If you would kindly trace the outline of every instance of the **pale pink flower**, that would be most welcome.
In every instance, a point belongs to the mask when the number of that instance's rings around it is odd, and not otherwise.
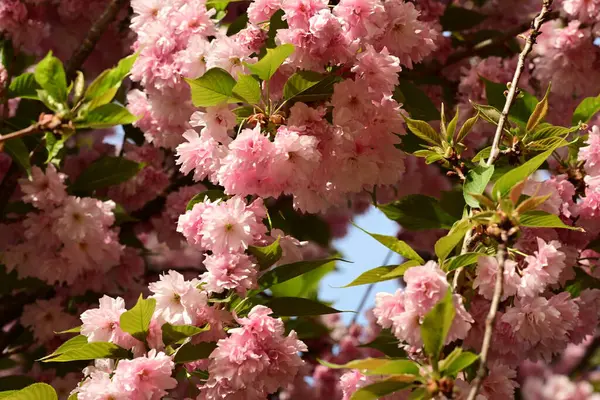
[[[597,22],[599,18],[600,14],[600,0],[564,0],[562,3],[562,7],[564,11],[572,17],[579,20],[584,23],[590,23]]]
[[[239,74],[244,73],[244,62],[250,62],[252,51],[245,46],[235,40],[234,38],[222,35],[211,42],[211,49],[208,53],[206,59],[208,69],[216,67],[222,68],[235,78]]]
[[[561,246],[560,242],[554,241],[547,243],[542,239],[538,238],[538,246],[539,250],[535,252],[533,256],[528,256],[524,259],[528,266],[523,270],[523,275],[518,290],[519,296],[534,296],[544,291],[547,285],[552,285],[558,283],[560,275],[566,265],[565,263],[566,254],[558,250]]]
[[[24,194],[23,201],[33,204],[36,207],[42,209],[58,205],[67,197],[66,188],[63,182],[67,176],[58,172],[53,164],[48,164],[44,173],[38,166],[33,166],[31,172],[31,179],[20,179],[19,182],[21,189]]]
[[[271,310],[263,306],[255,306],[246,317],[238,320],[241,327],[229,330],[230,336],[225,339],[219,340],[217,349],[210,356],[211,361],[209,368],[210,377],[207,383],[201,387],[201,395],[210,400],[225,398],[262,399],[293,381],[303,363],[299,356],[298,352],[307,350],[306,345],[297,339],[294,330],[284,337],[283,321],[269,317]]]
[[[62,305],[62,298],[56,297],[49,300],[38,300],[34,303],[28,304],[24,306],[20,319],[21,324],[26,327],[30,328],[36,341],[40,344],[44,344],[49,342],[58,337],[55,332],[58,332],[70,329],[76,326],[78,321],[76,316],[67,313]]]
[[[188,141],[177,146],[177,159],[176,164],[181,165],[180,170],[185,175],[194,170],[194,181],[200,181],[208,177],[213,183],[217,183],[216,173],[219,169],[222,160],[225,156],[227,151],[225,147],[208,135],[199,136],[196,131],[190,129],[185,132],[183,137]]]
[[[82,400],[128,400],[130,399],[129,395],[120,388],[116,383],[112,381],[108,372],[100,371],[94,371],[84,380],[80,386],[74,389],[72,393],[77,393],[77,399]]]
[[[307,186],[310,182],[313,174],[318,167],[321,156],[317,148],[318,144],[318,139],[313,136],[305,135],[301,135],[296,131],[282,125],[278,130],[274,141],[275,153],[274,161],[271,167],[273,176],[275,176],[277,181],[284,187],[286,192],[293,192],[294,188]]]
[[[150,297],[156,299],[156,308],[155,312],[161,320],[175,325],[194,324],[196,316],[201,309],[207,305],[207,294],[198,288],[200,282],[197,278],[188,281],[184,279],[183,275],[174,270],[170,270],[167,275],[161,275],[158,282],[149,283],[149,290],[154,294]]]
[[[384,3],[387,22],[385,29],[383,31],[383,37],[377,43],[378,48],[387,47],[391,54],[398,57],[402,65],[412,68],[413,64],[419,62],[436,48],[435,41],[437,34],[428,24],[418,20],[419,14],[413,3],[405,2],[402,0],[389,0]]]
[[[374,37],[379,35],[382,31],[386,21],[385,10],[381,1],[377,0],[341,0],[333,9],[333,13],[338,17],[342,19],[348,27],[348,31],[353,39],[364,39],[369,40]]]
[[[496,258],[491,256],[480,256],[478,262],[477,275],[473,283],[473,287],[478,289],[479,294],[488,300],[491,300],[493,296],[498,268],[498,263]],[[504,283],[502,300],[515,295],[520,283],[520,278],[516,270],[517,263],[511,260],[506,260],[504,264]]]
[[[585,162],[584,166],[587,173],[594,176],[600,175],[600,127],[596,126],[593,126],[586,142],[587,146],[579,148],[578,160]]]
[[[558,175],[546,180],[542,182],[537,182],[532,180],[528,180],[523,190],[523,194],[530,196],[542,196],[551,195],[538,209],[557,215],[563,215],[567,217],[571,217],[571,210],[574,204],[573,199],[575,195],[575,188],[566,175]]]
[[[220,293],[228,289],[233,289],[243,298],[248,290],[257,288],[256,280],[257,272],[256,266],[246,254],[241,253],[237,254],[233,253],[211,254],[205,258],[204,262],[207,272],[201,275],[201,279],[204,283],[203,288],[209,292]]]
[[[248,19],[251,24],[257,24],[268,21],[271,17],[281,6],[282,0],[254,0],[248,7],[247,11]]]
[[[113,381],[123,392],[127,393],[129,400],[158,400],[167,394],[167,390],[175,388],[178,382],[171,375],[175,365],[171,358],[163,353],[155,350],[150,350],[146,356],[136,358],[132,360],[120,360],[114,372]]]
[[[546,379],[537,377],[528,378],[524,383],[522,393],[524,400],[600,400],[600,394],[594,392],[592,385],[587,381],[574,382],[564,375],[549,375]]]
[[[197,111],[193,113],[190,120],[190,124],[194,127],[203,127],[202,136],[209,137],[224,144],[228,144],[231,140],[229,136],[229,132],[236,124],[236,115],[230,110],[228,104],[217,106],[207,107],[205,112]]]
[[[370,88],[375,91],[379,91],[390,94],[399,83],[398,74],[401,70],[399,58],[389,54],[386,47],[377,52],[371,45],[367,44],[366,49],[357,55],[357,64],[352,68],[352,72],[355,72],[359,78],[366,80]]]
[[[406,283],[405,294],[405,301],[410,308],[423,315],[433,308],[446,294],[449,288],[445,273],[439,267],[437,263],[433,261],[429,261],[425,265],[415,267],[408,269],[404,275],[404,279]]]
[[[120,327],[120,315],[126,311],[124,300],[120,297],[114,298],[104,295],[99,301],[99,308],[89,309],[81,314],[80,318],[82,322],[81,334],[87,337],[89,342],[112,342],[120,345],[124,343],[131,344],[136,340],[128,334],[122,331]]]
[[[320,10],[327,9],[328,1],[326,0],[282,0],[281,7],[285,13],[285,18],[291,28],[298,28],[307,29],[309,25],[309,19],[319,12]]]
[[[253,205],[248,206],[241,196],[236,196],[228,200],[217,202],[214,206],[207,209],[202,215],[203,224],[202,229],[203,243],[205,248],[217,253],[228,251],[231,252],[242,251],[259,239],[266,233],[266,228],[262,222],[262,218],[266,215],[264,207],[262,204],[262,199],[256,199]],[[258,214],[255,210],[259,210]]]

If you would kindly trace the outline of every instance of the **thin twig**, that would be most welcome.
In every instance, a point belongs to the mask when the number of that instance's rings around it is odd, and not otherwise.
[[[107,28],[115,19],[123,4],[125,4],[126,0],[111,0],[107,7],[98,19],[89,30],[87,35],[78,48],[73,54],[66,67],[66,73],[69,78],[72,78],[94,49],[97,43]]]
[[[503,277],[506,252],[506,245],[502,242],[498,247],[496,258],[498,263],[497,275],[495,284],[494,295],[491,302],[490,309],[485,321],[485,331],[481,350],[479,356],[479,365],[476,377],[473,381],[467,400],[475,400],[476,397],[481,387],[483,380],[487,374],[486,369],[487,360],[493,332],[493,327],[499,304],[502,296],[504,280]]]
[[[537,38],[541,33],[540,29],[544,22],[548,20],[548,17],[553,0],[543,0],[543,4],[542,9],[538,15],[534,20],[532,24],[532,30],[527,39],[524,47],[519,56],[518,62],[505,103],[504,108],[500,116],[494,138],[490,155],[485,165],[489,166],[493,163],[499,154],[499,145],[502,135],[505,123],[518,89],[518,84],[525,66],[525,61],[527,57],[532,50]]]
[[[25,128],[20,130],[12,133],[0,136],[0,144],[6,141],[11,139],[28,135],[38,133],[40,130],[40,125],[39,123],[35,123]]]
[[[496,282],[490,309],[486,318],[484,336],[481,351],[479,357],[479,365],[476,377],[473,381],[471,387],[467,400],[475,400],[481,388],[484,379],[487,373],[487,359],[491,343],[493,331],[493,327],[499,304],[502,296],[504,283],[504,267],[506,255],[506,241],[502,240],[498,247],[496,258],[498,263]],[[495,134],[491,152],[486,164],[489,166],[493,164],[499,153],[499,145],[506,120],[516,94],[519,81],[525,65],[525,60],[531,51],[537,38],[541,34],[540,28],[547,19],[553,0],[543,0],[542,10],[534,20],[532,24],[532,30],[519,57],[518,64],[509,90],[504,108],[499,119],[497,128]]]
[[[363,295],[351,322],[351,325],[355,324],[371,293],[374,288],[375,283],[371,283],[368,287]],[[382,263],[384,267],[389,261],[394,253],[392,250],[389,250],[384,259]]]

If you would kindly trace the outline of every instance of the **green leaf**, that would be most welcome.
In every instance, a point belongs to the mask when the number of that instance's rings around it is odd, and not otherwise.
[[[487,147],[478,152],[472,160],[475,163],[480,162],[483,160],[484,160],[490,156],[492,148],[490,145],[489,147]]]
[[[197,344],[187,343],[180,347],[175,354],[173,361],[178,364],[183,363],[187,363],[198,360],[208,358],[209,356],[217,346],[215,342],[204,342]]]
[[[366,372],[366,375],[412,375],[419,376],[419,365],[411,360],[405,359],[403,360],[388,360],[388,362],[382,366],[371,369]]]
[[[466,136],[470,133],[476,122],[478,121],[479,117],[479,113],[476,114],[476,115],[470,118],[464,123],[456,136],[456,143],[462,143],[462,142]]]
[[[318,361],[326,367],[334,369],[355,369],[363,371],[367,375],[419,375],[419,368],[418,364],[411,360],[405,359],[398,359],[394,360],[382,358],[365,358],[363,359],[354,360],[344,364],[336,364],[321,360]]]
[[[463,186],[463,193],[466,204],[474,208],[480,207],[479,201],[470,194],[481,194],[484,192],[492,177],[494,172],[494,165],[487,166],[483,165],[479,165],[469,171]]]
[[[537,99],[532,95],[521,89],[522,97],[515,99],[511,107],[509,114],[510,119],[521,123],[526,124],[538,103]],[[506,101],[504,93],[507,89],[505,84],[503,84],[492,82],[484,78],[480,78],[484,81],[486,89],[486,96],[489,104],[499,110],[503,109]]]
[[[110,186],[119,184],[128,180],[135,176],[145,165],[120,157],[104,157],[95,161],[82,172],[70,189],[77,192],[87,192]]]
[[[56,356],[64,353],[67,351],[79,348],[87,344],[88,342],[87,337],[83,335],[77,335],[70,339],[65,342],[60,346],[52,353],[42,358],[41,360],[45,360]]]
[[[378,382],[367,385],[354,392],[350,398],[350,400],[376,400],[382,398],[387,395],[409,388],[413,386],[411,383],[399,381],[394,378],[390,378]]]
[[[23,141],[19,136],[15,138],[11,139],[4,142],[4,149],[17,164],[26,172],[28,176],[31,176],[31,166],[29,156],[29,152],[26,146]]]
[[[400,103],[413,119],[426,121],[439,120],[440,114],[435,105],[426,93],[413,83],[407,80],[403,79],[395,89],[394,91],[393,98]]]
[[[386,266],[382,266],[371,269],[365,272],[360,275],[350,283],[342,287],[344,288],[375,283],[389,280],[395,278],[383,278],[388,274],[396,269],[398,267],[395,265],[390,265]]]
[[[82,129],[86,128],[91,129],[102,129],[109,128],[114,126],[131,124],[139,119],[122,106],[114,103],[108,103],[97,107],[89,111],[82,117],[75,121],[75,127],[78,129]]]
[[[452,142],[454,137],[455,137],[456,129],[458,121],[459,115],[459,107],[457,107],[456,110],[455,115],[448,125],[447,127],[446,140],[449,144],[450,143]]]
[[[299,101],[307,103],[311,102],[328,100],[332,95],[335,84],[343,80],[343,78],[339,76],[335,75],[329,75],[313,86],[307,89],[303,92],[296,95],[293,99],[295,101]]]
[[[362,359],[353,360],[344,364],[337,364],[322,360],[318,360],[320,364],[332,369],[355,369],[363,371],[366,370],[374,370],[385,365],[391,361],[389,359],[379,358],[366,358]]]
[[[59,400],[56,391],[49,385],[45,383],[35,383],[27,387],[18,391],[12,391],[6,396],[6,392],[0,393],[0,397],[4,400]]]
[[[90,103],[89,108],[91,110],[97,107],[111,102],[121,85],[123,80],[127,77],[137,58],[138,54],[133,54],[119,61],[119,63],[113,68],[103,71],[89,86],[85,93],[84,99]]]
[[[251,246],[248,247],[249,252],[254,255],[257,260],[261,270],[266,270],[278,261],[282,257],[283,253],[282,249],[280,245],[279,238],[277,238],[274,242],[266,246],[261,247]]]
[[[399,347],[399,342],[397,338],[391,333],[389,329],[383,329],[379,334],[374,340],[366,344],[361,345],[358,347],[365,348],[372,348],[377,350],[389,357],[395,357],[402,358],[408,356],[405,350]]]
[[[415,260],[421,263],[425,263],[424,262],[423,258],[406,243],[400,240],[395,237],[371,233],[355,225],[357,228],[366,233],[389,249],[409,260]]]
[[[55,159],[58,154],[63,148],[66,141],[70,136],[63,136],[58,138],[51,132],[46,132],[45,137],[46,149],[48,153],[47,158],[45,162],[48,163]]]
[[[445,359],[440,362],[440,371],[445,375],[456,376],[460,372],[474,363],[479,357],[478,355],[470,352],[463,352],[459,347]]]
[[[196,335],[202,332],[207,331],[211,327],[207,325],[205,328],[201,328],[191,325],[173,325],[169,323],[164,323],[161,328],[162,332],[162,339],[165,345],[169,345],[180,341]]]
[[[407,196],[397,201],[377,207],[390,219],[398,222],[404,228],[410,230],[443,229],[450,229],[456,218],[452,216],[442,209],[437,199],[419,194]]]
[[[342,312],[317,301],[298,297],[276,297],[269,300],[265,305],[269,308],[276,314],[281,317],[290,316],[308,316],[330,314],[338,313]]]
[[[527,122],[526,129],[527,133],[533,131],[545,118],[547,114],[549,106],[548,101],[548,97],[550,93],[551,85],[549,85],[545,94],[544,98],[536,105],[534,110]]]
[[[144,299],[141,294],[136,304],[132,309],[125,312],[120,316],[120,327],[123,331],[128,333],[140,341],[145,341],[148,334],[150,322],[156,306],[156,300],[152,298]]]
[[[250,75],[239,74],[237,83],[232,90],[232,95],[233,101],[230,98],[230,102],[238,102],[240,101],[252,105],[259,103],[261,98],[261,91],[260,84],[256,78]]]
[[[186,211],[191,210],[195,204],[203,202],[207,200],[211,201],[215,201],[221,199],[225,200],[229,198],[222,190],[215,189],[211,189],[200,193],[194,196],[188,203],[186,207]]]
[[[448,333],[453,321],[455,314],[455,309],[453,303],[452,293],[449,289],[444,298],[431,309],[425,316],[421,328],[421,334],[423,341],[426,354],[433,358],[434,361],[437,361],[442,350]]]
[[[324,75],[317,73],[313,71],[302,70],[293,74],[286,82],[283,91],[285,101],[291,99],[305,92],[309,89],[313,87],[323,80],[325,77]]]
[[[58,332],[55,333],[59,334],[74,333],[80,333],[81,331],[81,326],[79,326],[66,330]]]
[[[405,272],[409,269],[416,266],[422,265],[424,263],[414,260],[409,260],[400,265],[395,268],[390,272],[382,277],[386,279],[394,279],[399,277],[404,276]]]
[[[226,71],[220,68],[212,68],[207,71],[200,77],[194,80],[190,79],[186,79],[191,89],[192,99],[193,104],[198,107],[202,107],[215,106],[221,104],[226,103],[232,95],[236,82],[232,76]]]
[[[277,297],[291,297],[316,298],[320,282],[326,275],[335,269],[335,262],[330,262],[287,281],[274,285],[269,288],[273,295]]]
[[[480,116],[487,121],[497,126],[499,122],[499,120],[501,113],[496,107],[489,105],[480,105],[475,103],[471,103],[473,107],[477,110]]]
[[[579,104],[574,112],[572,119],[572,124],[577,126],[580,122],[584,123],[588,123],[596,113],[600,112],[600,95],[596,97],[590,97],[586,98]]]
[[[294,46],[290,44],[284,44],[271,49],[267,49],[266,55],[260,59],[256,64],[245,64],[250,71],[264,81],[270,80],[280,66],[294,51]]]
[[[440,258],[440,265],[454,249],[462,240],[466,233],[468,231],[472,228],[472,224],[467,218],[456,223],[455,224],[447,235],[439,239],[435,244],[435,254]]]
[[[466,253],[450,258],[445,262],[443,270],[449,272],[457,269],[463,267],[471,265],[477,263],[480,256],[485,255],[484,253],[469,252],[471,253]]]
[[[492,191],[492,197],[497,200],[506,196],[515,185],[525,180],[541,166],[552,153],[555,149],[551,149],[536,156],[525,163],[511,170],[499,178],[494,185]]]
[[[423,140],[433,145],[438,146],[442,143],[440,135],[425,121],[415,120],[405,117],[406,124],[412,133]]]
[[[297,262],[280,266],[262,275],[258,281],[259,286],[262,290],[270,288],[272,286],[285,282],[297,277],[329,264],[333,266],[335,262],[342,259],[336,258],[329,258],[331,259],[304,261]]]
[[[535,142],[540,140],[558,137],[564,137],[578,128],[570,128],[559,126],[555,126],[548,124],[539,124],[536,128],[530,135],[527,135],[526,139],[530,139],[526,142]]]
[[[487,18],[487,16],[478,12],[468,9],[455,6],[446,7],[444,14],[440,18],[440,22],[444,31],[461,31],[473,28],[479,24]]]
[[[45,90],[50,96],[60,103],[65,103],[67,99],[67,85],[65,72],[61,61],[52,55],[52,52],[49,52],[46,57],[37,64],[34,74],[35,79],[41,88]]]
[[[44,359],[43,362],[64,362],[73,361],[92,360],[102,358],[110,358],[114,359],[129,358],[129,351],[112,343],[104,342],[93,342],[84,344],[81,346],[67,350],[52,358]]]
[[[566,229],[579,231],[583,231],[582,228],[566,225],[557,215],[551,214],[544,211],[538,210],[531,211],[524,212],[520,217],[519,222],[521,226],[529,227],[546,228],[562,228]]]
[[[37,93],[41,88],[37,82],[33,73],[25,73],[18,76],[12,80],[9,87],[8,96],[10,98],[23,98],[35,100],[39,99]]]

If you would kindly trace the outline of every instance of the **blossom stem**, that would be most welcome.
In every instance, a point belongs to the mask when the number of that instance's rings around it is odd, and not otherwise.
[[[475,400],[482,385],[483,380],[486,375],[486,367],[493,331],[493,327],[499,304],[502,296],[504,281],[503,277],[506,254],[506,244],[502,243],[498,247],[496,258],[498,262],[497,279],[496,278],[494,293],[488,314],[485,321],[485,331],[481,351],[479,355],[479,365],[476,376],[472,383],[470,392],[466,400]]]
[[[72,78],[94,49],[97,43],[105,31],[115,18],[126,0],[111,0],[107,7],[90,29],[88,33],[80,45],[69,60],[67,64],[66,71],[67,77]]]
[[[518,84],[525,66],[525,60],[532,50],[533,46],[536,42],[537,37],[541,34],[541,28],[543,24],[548,18],[553,0],[543,0],[542,9],[532,23],[532,30],[526,40],[525,45],[519,56],[518,63],[507,95],[505,104],[500,116],[494,138],[490,155],[486,163],[487,166],[492,165],[498,156],[500,151],[499,146],[506,121],[511,107],[517,93]]]
[[[0,143],[2,143],[8,140],[32,134],[38,133],[40,130],[40,125],[37,121],[36,123],[31,125],[26,128],[17,131],[12,133],[0,136]]]
[[[541,33],[541,28],[543,24],[548,18],[553,0],[543,0],[542,9],[532,23],[532,30],[527,39],[524,47],[519,56],[517,67],[514,74],[504,107],[500,116],[494,138],[490,155],[486,163],[487,166],[492,165],[498,156],[500,151],[499,146],[506,121],[511,107],[517,91],[519,81],[525,66],[525,60],[532,50],[537,38]],[[503,292],[504,280],[504,270],[506,254],[506,241],[503,240],[498,246],[496,257],[498,262],[498,267],[495,286],[492,300],[488,314],[485,323],[485,329],[482,346],[479,357],[479,365],[476,377],[473,381],[471,387],[467,400],[475,400],[481,388],[484,379],[487,373],[487,360],[492,338],[494,322]]]

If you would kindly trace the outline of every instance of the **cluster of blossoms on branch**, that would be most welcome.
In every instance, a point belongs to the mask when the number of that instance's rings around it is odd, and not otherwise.
[[[600,308],[600,100],[600,3],[596,0],[414,0],[257,0],[246,2],[194,0],[0,0],[0,281],[0,370],[0,383],[8,382],[6,398],[87,400],[222,399],[331,399],[597,400]],[[344,236],[353,217],[374,206],[400,226],[397,237],[366,233],[403,259],[401,265],[385,265],[363,272],[348,287],[393,280],[401,284],[395,293],[376,293],[366,324],[348,323],[319,293],[319,281],[340,264],[330,238]]]

